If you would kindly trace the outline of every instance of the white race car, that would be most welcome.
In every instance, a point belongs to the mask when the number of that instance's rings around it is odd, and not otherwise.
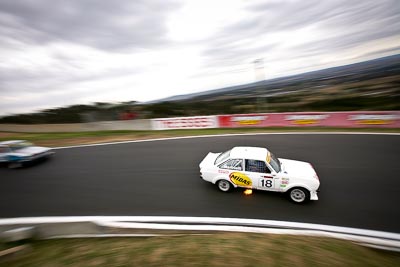
[[[209,153],[202,161],[199,166],[201,178],[218,186],[221,191],[228,192],[233,188],[240,187],[250,189],[281,192],[288,192],[291,200],[297,203],[301,203],[310,200],[318,200],[317,191],[320,185],[319,179],[314,169],[310,163],[286,159],[276,158],[270,151],[265,148],[255,147],[235,147],[223,153]]]
[[[35,146],[31,143],[27,141],[21,140],[12,140],[10,141],[6,141],[0,142],[0,163],[6,163],[10,168],[14,168],[21,167],[24,163],[32,162],[39,159],[48,157],[55,153],[49,148],[45,147]]]

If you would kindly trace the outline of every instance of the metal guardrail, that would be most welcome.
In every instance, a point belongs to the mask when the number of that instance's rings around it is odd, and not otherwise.
[[[213,233],[218,232],[235,232],[269,234],[279,234],[313,236],[336,238],[350,241],[365,246],[381,249],[400,252],[400,234],[388,232],[354,228],[333,226],[317,224],[253,219],[202,217],[149,216],[84,216],[80,217],[37,217],[0,219],[0,238],[4,241],[13,241],[32,238],[43,239],[89,237],[119,237],[172,235]]]

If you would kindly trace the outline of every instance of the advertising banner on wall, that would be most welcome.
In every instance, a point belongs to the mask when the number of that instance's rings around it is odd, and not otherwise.
[[[382,127],[393,128],[400,127],[400,111],[366,111],[364,112],[304,112],[282,113],[271,113],[249,114],[222,115],[218,116],[219,127],[224,128],[260,127],[309,127],[313,126],[336,127],[348,127],[352,128],[363,127]]]
[[[152,129],[157,130],[181,129],[195,129],[214,128],[218,128],[218,120],[217,116],[196,116],[192,117],[184,117],[168,118],[152,119]]]

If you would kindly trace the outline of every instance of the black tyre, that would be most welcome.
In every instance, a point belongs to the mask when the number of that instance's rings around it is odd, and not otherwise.
[[[296,203],[304,203],[310,200],[310,194],[308,190],[304,188],[298,187],[294,187],[296,188],[292,188],[289,192],[289,196],[292,201]]]
[[[8,168],[13,169],[21,168],[23,165],[21,162],[11,162],[9,163],[8,164]]]
[[[232,188],[233,187],[231,183],[229,181],[225,180],[219,180],[217,183],[218,189],[224,192],[229,192]]]

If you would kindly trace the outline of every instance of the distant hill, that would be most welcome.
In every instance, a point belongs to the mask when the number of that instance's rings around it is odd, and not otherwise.
[[[184,101],[200,99],[202,100],[211,99],[221,95],[232,94],[237,96],[250,94],[257,95],[261,93],[264,95],[275,95],[279,92],[284,93],[286,88],[299,84],[306,84],[309,86],[318,86],[329,83],[333,83],[353,82],[358,80],[373,79],[383,77],[394,74],[400,74],[400,54],[367,61],[341,66],[305,73],[246,84],[205,91],[201,92],[182,95],[178,95],[149,102],[143,104],[151,104],[163,102],[167,102]],[[293,89],[302,90],[304,87],[291,88]],[[253,89],[259,89],[255,93]],[[260,90],[262,88],[265,90]]]

